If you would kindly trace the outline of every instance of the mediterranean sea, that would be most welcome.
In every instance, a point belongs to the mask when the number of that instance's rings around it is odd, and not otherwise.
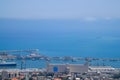
[[[50,56],[72,56],[91,57],[114,57],[119,58],[120,56],[120,20],[117,19],[109,21],[103,20],[95,21],[95,22],[76,20],[25,20],[5,19],[0,19],[0,50],[6,50],[33,49],[39,49],[41,54],[44,54]]]
[[[120,19],[106,20],[91,21],[75,20],[26,20],[6,19],[0,19],[0,50],[16,50],[35,49],[39,49],[41,54],[49,56],[65,56],[84,57],[111,58],[120,58]],[[26,55],[26,53],[17,53],[21,55]]]

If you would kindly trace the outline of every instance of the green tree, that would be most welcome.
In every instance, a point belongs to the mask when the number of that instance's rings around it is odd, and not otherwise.
[[[114,79],[120,79],[120,73],[119,74],[115,74],[111,77]]]

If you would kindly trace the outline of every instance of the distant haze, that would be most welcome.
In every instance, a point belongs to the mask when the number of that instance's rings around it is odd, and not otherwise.
[[[0,18],[4,18],[27,19],[83,19],[81,18],[90,20],[96,18],[110,19],[113,18],[120,18],[120,4],[119,6],[120,1],[118,0],[1,0],[0,3]]]

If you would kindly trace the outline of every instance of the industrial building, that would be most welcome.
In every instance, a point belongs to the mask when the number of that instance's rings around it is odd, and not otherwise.
[[[88,72],[88,63],[82,64],[49,64],[48,62],[47,68],[47,72],[56,73],[67,73],[65,72],[70,73],[83,73]]]
[[[110,73],[117,72],[116,69],[110,66],[89,66],[89,72],[95,72],[106,73]]]

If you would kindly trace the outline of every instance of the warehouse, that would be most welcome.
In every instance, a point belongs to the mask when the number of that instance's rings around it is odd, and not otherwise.
[[[83,73],[88,72],[88,63],[84,64],[49,64],[48,62],[47,68],[47,72],[51,72],[58,73],[56,72],[61,73],[66,73],[64,72],[73,73]]]

